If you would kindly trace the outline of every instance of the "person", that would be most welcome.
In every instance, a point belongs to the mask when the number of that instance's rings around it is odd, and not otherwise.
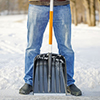
[[[50,0],[29,0],[28,18],[27,23],[27,30],[28,28],[27,35],[27,46],[25,54],[25,75],[24,79],[25,83],[19,90],[19,93],[22,94],[29,94],[32,90],[32,85],[33,65],[34,58],[39,54],[40,54],[40,49],[42,44],[43,34],[45,30],[49,20],[50,2]],[[74,52],[71,45],[71,15],[70,4],[70,0],[54,0],[54,6],[53,11],[54,9],[53,19],[53,23],[54,33],[57,41],[59,53],[60,54],[64,56],[66,60],[67,70],[67,91],[73,95],[78,96],[82,95],[82,93],[80,89],[74,84],[75,80],[73,79],[74,73]]]

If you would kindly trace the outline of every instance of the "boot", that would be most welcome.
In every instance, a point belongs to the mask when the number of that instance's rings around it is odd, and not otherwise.
[[[67,92],[75,96],[81,96],[82,94],[81,90],[78,88],[77,88],[75,84],[73,84],[67,87]]]
[[[26,83],[21,87],[23,88],[19,89],[19,94],[28,94],[33,91],[33,90],[32,86]]]

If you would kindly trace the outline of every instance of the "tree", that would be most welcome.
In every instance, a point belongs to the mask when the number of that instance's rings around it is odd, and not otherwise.
[[[17,1],[18,5],[18,10],[21,11],[25,11],[23,12],[27,11],[28,7],[28,0],[19,0]]]
[[[99,22],[100,20],[100,0],[98,0],[99,6]]]
[[[83,2],[85,9],[86,7],[87,15],[87,22],[89,26],[95,26],[96,25],[95,22],[96,24],[95,17],[95,0],[84,0]]]
[[[91,0],[91,26],[95,26],[96,25],[95,16],[95,0]]]
[[[91,18],[90,5],[90,0],[84,0],[83,3],[84,6],[86,10],[87,14],[86,13],[87,17],[87,22],[90,27],[91,25]]]
[[[77,26],[77,13],[76,4],[76,0],[71,0],[71,7],[72,19],[72,23],[73,21],[76,26]]]

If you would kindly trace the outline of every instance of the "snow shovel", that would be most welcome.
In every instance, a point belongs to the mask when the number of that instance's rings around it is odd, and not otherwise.
[[[34,60],[33,73],[33,96],[35,92],[36,93],[65,93],[67,96],[67,79],[66,64],[65,58],[61,55],[52,53],[52,33],[53,29],[52,31],[53,27],[53,0],[50,0],[50,11],[49,26],[49,52],[45,54],[41,54],[36,56]]]

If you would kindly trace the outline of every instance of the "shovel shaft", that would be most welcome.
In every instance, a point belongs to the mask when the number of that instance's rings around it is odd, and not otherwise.
[[[51,74],[52,70],[51,72],[52,66],[52,40],[53,26],[53,0],[50,0],[50,8],[49,21],[49,51],[48,55],[49,53],[48,60],[48,92],[52,91],[51,90]]]
[[[49,45],[52,45],[52,36],[53,26],[52,28],[53,24],[53,11],[50,11],[50,15],[49,26]]]
[[[50,0],[50,7],[49,20],[49,53],[53,52],[52,51],[52,39],[53,27],[53,0]]]

